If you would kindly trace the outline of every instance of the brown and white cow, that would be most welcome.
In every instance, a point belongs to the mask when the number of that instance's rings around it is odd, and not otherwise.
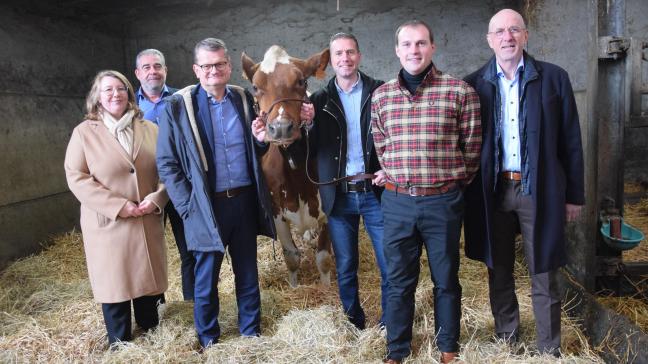
[[[302,237],[302,241],[317,244],[316,262],[322,283],[330,286],[330,269],[332,265],[331,244],[327,228],[327,219],[321,208],[321,202],[317,186],[309,181],[306,174],[306,144],[302,134],[300,111],[302,100],[306,100],[307,86],[306,80],[312,75],[322,79],[329,60],[329,50],[326,49],[304,60],[292,57],[281,47],[274,45],[268,49],[262,62],[256,63],[243,52],[242,63],[244,74],[252,83],[259,110],[266,113],[266,141],[270,142],[269,149],[262,159],[262,167],[272,198],[274,221],[289,273],[289,284],[293,287],[297,286],[297,271],[300,265],[301,254],[292,237],[291,228]],[[314,159],[308,161],[308,170],[311,176],[316,175],[317,171]]]

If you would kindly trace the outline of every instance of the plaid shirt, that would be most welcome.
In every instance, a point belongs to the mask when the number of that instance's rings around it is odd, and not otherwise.
[[[380,87],[373,93],[371,116],[373,138],[380,163],[391,182],[399,186],[430,187],[438,187],[451,182],[456,182],[463,186],[469,183],[474,177],[479,167],[481,142],[481,123],[479,98],[473,88],[463,81],[437,71],[433,66],[413,95],[408,91],[399,75],[398,79],[391,80]]]

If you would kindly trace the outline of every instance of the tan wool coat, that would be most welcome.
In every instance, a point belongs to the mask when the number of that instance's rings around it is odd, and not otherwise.
[[[64,166],[69,187],[81,204],[80,221],[89,276],[95,300],[101,303],[116,303],[143,296],[163,293],[167,288],[167,266],[162,216],[159,212],[140,217],[122,218],[117,215],[127,201],[139,202],[145,200],[150,200],[163,209],[168,200],[166,190],[159,180],[155,161],[157,126],[146,120],[133,120],[133,157],[129,156],[101,121],[86,120],[74,128],[66,153]]]

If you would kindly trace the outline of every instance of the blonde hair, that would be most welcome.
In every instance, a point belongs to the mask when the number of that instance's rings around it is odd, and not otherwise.
[[[90,120],[102,120],[102,111],[103,109],[100,103],[100,86],[101,82],[104,77],[112,77],[117,79],[122,82],[127,89],[128,97],[128,103],[126,111],[135,110],[134,119],[142,119],[143,115],[136,102],[133,86],[124,75],[117,71],[111,70],[103,70],[96,75],[94,79],[90,90],[86,98],[86,108],[87,114],[85,115],[85,119]]]

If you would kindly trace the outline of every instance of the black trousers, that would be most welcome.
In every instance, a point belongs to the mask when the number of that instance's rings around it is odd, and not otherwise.
[[[457,352],[459,347],[462,290],[458,277],[460,259],[459,244],[464,206],[463,193],[456,189],[443,194],[429,196],[413,197],[386,190],[382,196],[382,208],[384,220],[384,243],[383,250],[387,265],[387,301],[385,319],[387,335],[387,358],[401,360],[410,355],[415,308],[415,296],[420,270],[420,258],[424,246],[428,259],[428,264],[433,282],[435,335],[437,345],[440,352]]]
[[[159,295],[138,297],[132,300],[116,303],[102,303],[102,309],[108,336],[109,344],[112,344],[118,341],[130,341],[132,338],[131,301],[133,306],[135,319],[138,326],[147,331],[157,326],[159,321],[157,305],[162,302],[164,295]]]
[[[168,217],[179,253],[181,261],[181,274],[183,298],[186,301],[190,301],[194,299],[195,269],[196,261],[192,253],[187,250],[187,245],[185,237],[183,221],[171,202],[170,200],[164,210],[166,216]]]

